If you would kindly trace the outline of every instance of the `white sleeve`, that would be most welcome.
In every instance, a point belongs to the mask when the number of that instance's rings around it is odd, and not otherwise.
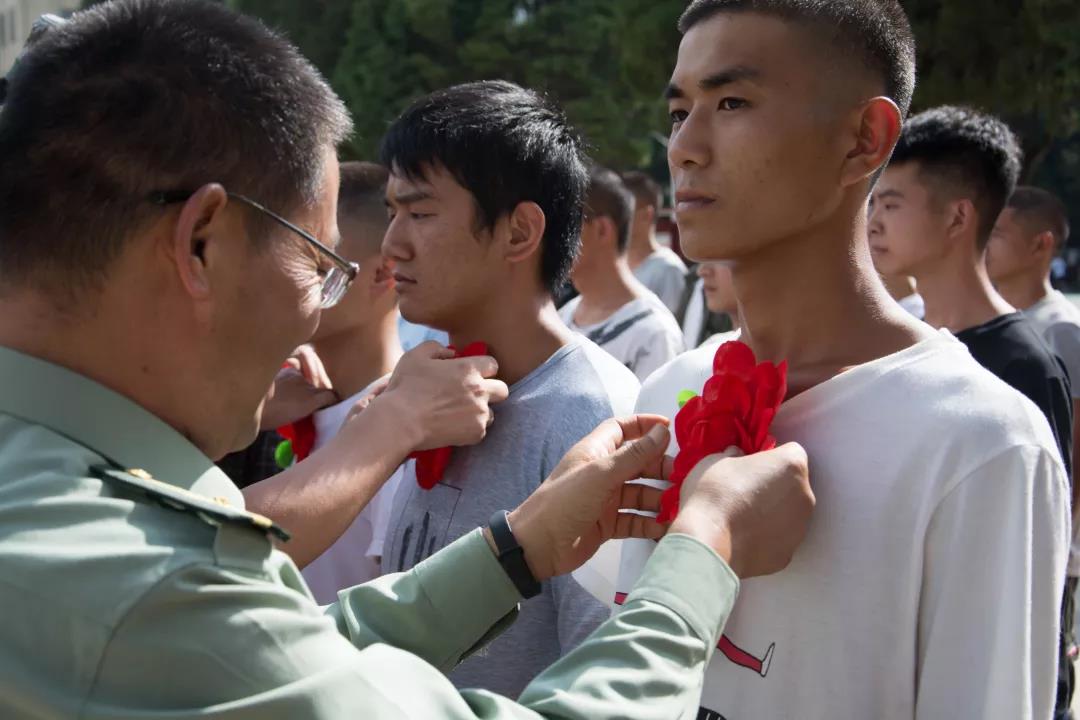
[[[1051,450],[1031,445],[1006,449],[968,475],[938,504],[927,531],[919,612],[916,720],[955,717],[960,708],[964,717],[985,720],[1044,720],[1052,716],[1057,674],[1057,643],[1069,537],[1068,492],[1062,466]]]

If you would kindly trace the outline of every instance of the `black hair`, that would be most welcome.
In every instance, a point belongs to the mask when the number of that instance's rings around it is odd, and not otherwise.
[[[882,78],[884,94],[895,102],[904,116],[908,114],[915,86],[915,39],[909,20],[898,0],[692,0],[678,21],[678,30],[684,34],[696,25],[722,12],[750,12],[777,17],[786,21],[807,25],[821,32],[822,36],[846,56],[852,56],[852,64],[870,69]]]
[[[338,204],[339,215],[354,216],[366,221],[377,219],[383,221],[387,219],[385,204],[385,190],[389,174],[385,166],[373,162],[357,161],[341,162]]]
[[[381,162],[397,174],[420,181],[431,168],[443,168],[474,197],[478,228],[489,230],[521,202],[534,202],[542,209],[546,222],[541,255],[541,282],[552,292],[563,283],[578,250],[584,194],[587,178],[581,140],[558,106],[541,94],[504,81],[481,81],[442,89],[416,101],[391,125],[381,145]]]
[[[625,252],[629,244],[631,227],[635,206],[634,196],[617,173],[604,167],[594,165],[589,168],[589,183],[586,200],[586,215],[590,218],[606,217],[612,220],[616,228],[617,248],[620,254]]]
[[[646,205],[654,207],[658,213],[663,206],[663,191],[659,183],[645,172],[635,170],[623,173],[621,177],[625,186],[633,193],[637,209]]]
[[[0,277],[5,283],[70,291],[98,287],[133,232],[161,211],[146,199],[158,191],[190,191],[214,181],[284,214],[315,202],[323,175],[324,152],[340,143],[352,128],[346,109],[316,70],[291,44],[259,23],[207,0],[115,0],[80,12],[34,39],[9,75],[0,117]],[[253,241],[269,236],[273,225],[253,213],[245,215]]]
[[[1018,219],[1037,229],[1038,232],[1051,231],[1055,238],[1055,248],[1059,249],[1067,243],[1070,233],[1070,227],[1067,210],[1061,199],[1051,192],[1033,186],[1021,186],[1016,188],[1007,202],[1007,207],[1014,211]]]
[[[971,200],[978,214],[978,247],[983,248],[988,241],[994,224],[1016,186],[1021,170],[1023,153],[1016,136],[1002,120],[970,108],[955,106],[941,106],[915,115],[905,124],[890,164],[894,166],[912,162],[918,162],[920,178],[932,185],[935,197],[942,198],[962,194]]]

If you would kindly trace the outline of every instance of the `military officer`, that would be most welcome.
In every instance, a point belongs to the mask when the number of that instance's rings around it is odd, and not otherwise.
[[[0,455],[0,716],[16,718],[340,718],[679,717],[693,711],[706,665],[743,578],[783,568],[805,531],[812,502],[803,451],[794,446],[748,458],[704,461],[686,482],[680,513],[621,612],[534,682],[517,701],[480,691],[458,692],[442,674],[513,620],[517,604],[549,577],[576,569],[609,537],[659,537],[666,531],[651,519],[617,510],[655,510],[657,494],[625,481],[662,472],[668,430],[658,417],[607,422],[572,450],[535,495],[405,573],[345,591],[329,608],[316,607],[292,560],[277,547],[289,534],[269,519],[246,511],[244,496],[211,461],[254,437],[264,396],[283,360],[317,325],[320,309],[337,302],[356,270],[336,254],[337,145],[350,129],[346,110],[318,74],[288,43],[255,22],[203,0],[122,0],[96,6],[41,34],[9,76],[0,120]],[[492,358],[453,362],[429,346],[406,361],[383,394],[349,422],[338,443],[306,461],[309,487],[294,480],[269,486],[259,500],[296,529],[295,544],[324,522],[345,525],[401,460],[413,450],[478,441],[488,423],[488,404],[506,395]]]

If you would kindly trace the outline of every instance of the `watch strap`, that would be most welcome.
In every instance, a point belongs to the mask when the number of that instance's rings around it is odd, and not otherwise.
[[[508,511],[500,510],[494,513],[489,521],[488,527],[490,531],[497,550],[497,560],[524,599],[528,599],[540,593],[541,585],[533,575],[524,558],[524,551],[518,543],[511,529],[508,518]]]

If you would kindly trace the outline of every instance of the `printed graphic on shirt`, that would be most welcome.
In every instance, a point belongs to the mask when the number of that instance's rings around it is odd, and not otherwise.
[[[736,645],[728,636],[722,635],[717,645],[717,649],[731,662],[738,666],[752,670],[763,678],[767,676],[772,660],[775,649],[775,643],[771,643],[762,657],[758,657]],[[618,592],[615,596],[615,603],[620,606],[624,604],[628,593]]]
[[[457,488],[441,483],[425,493],[430,493],[428,507],[411,522],[401,533],[399,541],[392,550],[393,572],[401,572],[407,570],[436,552],[447,544],[450,527],[462,491]]]

